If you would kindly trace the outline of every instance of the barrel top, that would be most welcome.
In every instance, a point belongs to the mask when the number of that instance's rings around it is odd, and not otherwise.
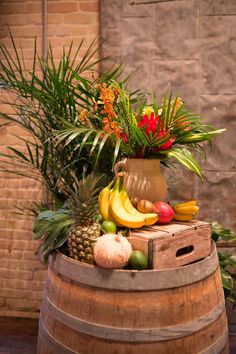
[[[157,270],[159,269],[153,269],[138,271],[139,270],[117,269],[107,269],[80,262],[66,256],[60,253],[53,254],[50,258],[50,268],[55,272],[66,278],[70,281],[73,281],[81,284],[98,288],[126,291],[147,291],[174,288],[191,284],[204,279],[214,272],[215,272],[219,265],[218,257],[216,247],[214,242],[212,242],[212,251],[210,255],[204,259],[191,264],[175,268]]]

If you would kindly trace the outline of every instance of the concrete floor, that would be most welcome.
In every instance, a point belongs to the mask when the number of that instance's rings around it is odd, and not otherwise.
[[[37,342],[38,324],[38,320],[32,319],[0,317],[0,354],[36,354]]]
[[[4,318],[0,317],[0,354],[36,354],[37,342],[38,324],[38,320],[31,319],[17,318]],[[236,333],[230,335],[230,354],[236,354]]]

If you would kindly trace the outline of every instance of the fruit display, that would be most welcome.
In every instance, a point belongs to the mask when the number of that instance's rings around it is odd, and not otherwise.
[[[95,261],[97,265],[106,268],[122,268],[127,264],[132,253],[132,247],[128,239],[120,234],[106,234],[98,238],[94,246],[94,255]]]
[[[67,241],[69,252],[70,257],[83,262],[94,264],[93,246],[96,240],[101,234],[101,227],[100,223],[96,221],[97,209],[97,184],[98,180],[92,175],[89,175],[88,177],[79,181],[77,188],[77,193],[72,193],[68,205],[72,211],[72,216],[75,222],[68,235]]]
[[[37,238],[44,237],[45,241],[43,250],[48,254],[55,248],[67,242],[67,252],[70,257],[76,260],[106,268],[123,268],[127,266],[129,269],[142,270],[147,269],[151,264],[151,259],[148,251],[142,243],[142,238],[146,242],[149,231],[145,226],[170,223],[174,219],[178,221],[191,221],[199,210],[196,200],[171,205],[170,203],[157,201],[153,203],[149,200],[142,199],[140,200],[136,197],[130,198],[125,187],[124,180],[124,174],[119,174],[115,179],[99,192],[99,184],[100,179],[93,174],[90,174],[80,180],[76,180],[75,186],[74,190],[70,190],[70,195],[63,209],[59,209],[56,211],[47,210],[40,213],[35,222],[34,229]],[[144,230],[131,230],[138,233],[134,241],[127,229],[139,229],[144,227]],[[54,239],[55,243],[48,250],[49,240]],[[159,248],[156,243],[155,247],[156,253]],[[156,233],[161,227],[152,230]],[[136,207],[132,204],[135,203]]]
[[[173,220],[174,214],[174,212],[170,204],[165,202],[155,202],[157,203],[153,203],[154,209],[155,212],[158,213],[159,216],[158,223],[162,224],[166,224]]]
[[[172,206],[172,207],[174,211],[174,220],[181,221],[188,221],[193,220],[195,216],[198,212],[199,211],[199,207],[197,206],[197,202],[194,200],[176,204]]]
[[[100,212],[104,220],[113,221],[117,226],[121,226],[131,228],[139,228],[143,226],[154,225],[158,219],[158,214],[154,212],[145,214],[140,212],[133,206],[125,189],[122,176],[117,176],[113,188],[111,189],[113,183],[111,183],[100,192],[98,200]]]

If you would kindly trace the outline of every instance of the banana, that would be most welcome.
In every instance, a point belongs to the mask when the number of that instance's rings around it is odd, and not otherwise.
[[[174,219],[178,221],[188,221],[193,220],[195,216],[199,210],[199,206],[198,208],[197,203],[195,200],[191,200],[191,201],[180,203],[173,205],[172,207],[174,211]]]
[[[145,213],[145,214],[138,211],[132,204],[130,200],[127,192],[125,189],[124,184],[120,193],[121,194],[121,198],[123,205],[128,213],[131,215],[139,215],[143,217],[144,217],[145,221],[144,225],[147,226],[148,226],[152,225],[156,223],[159,217],[158,218],[158,214],[154,213]]]
[[[193,220],[195,216],[198,212],[199,210],[199,206],[198,208],[196,200],[189,200],[191,201],[175,204],[176,205],[172,205],[172,207],[174,211],[174,220],[183,221],[188,221]]]
[[[127,212],[131,215],[137,215],[141,214],[132,204],[129,198],[127,191],[125,189],[124,184],[123,186],[120,193],[121,194],[121,198],[123,205]]]
[[[132,215],[128,213],[123,204],[120,191],[119,190],[120,178],[118,175],[117,181],[116,179],[115,185],[111,193],[109,200],[109,211],[114,219],[120,224],[126,227],[133,228],[138,228],[142,227],[145,223],[145,219],[143,215]]]
[[[109,185],[102,189],[100,193],[99,192],[98,202],[100,213],[102,217],[104,220],[108,220],[113,222],[117,225],[115,226],[122,226],[115,220],[114,219],[109,211],[109,200],[111,192],[111,187],[113,186],[114,182],[113,180]]]
[[[148,214],[144,214],[145,218],[145,226],[149,226],[154,224],[158,221],[159,217],[158,214],[154,213],[146,213]]]
[[[194,214],[181,214],[174,212],[174,220],[181,221],[189,221],[194,219]]]
[[[111,188],[112,184],[113,180],[109,185],[102,189],[100,193],[99,192],[98,202],[99,208],[101,215],[104,220],[110,220],[108,219],[109,213],[109,203],[108,203],[111,190]]]
[[[193,206],[196,206],[197,204],[198,203],[194,200],[191,200],[186,202],[175,204],[174,207],[185,206],[191,206],[189,205]]]
[[[193,205],[187,205],[189,206],[184,205],[182,206],[175,207],[177,206],[175,206],[173,207],[175,212],[179,214],[195,214],[199,211],[199,207],[195,205],[191,206]]]

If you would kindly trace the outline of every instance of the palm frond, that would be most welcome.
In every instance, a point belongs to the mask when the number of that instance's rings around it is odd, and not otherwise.
[[[97,154],[95,162],[95,165],[96,167],[100,158],[100,156],[104,147],[106,143],[110,137],[112,135],[109,133],[108,133],[104,134],[104,135],[100,141]]]
[[[201,169],[199,165],[196,160],[192,154],[188,149],[184,148],[172,148],[172,149],[164,151],[160,151],[160,154],[164,156],[168,159],[169,158],[173,158],[175,159],[181,164],[201,178],[201,180],[203,179],[202,172],[201,174]]]
[[[178,143],[183,144],[188,144],[199,143],[205,141],[209,141],[218,134],[220,134],[226,131],[226,129],[217,129],[219,130],[214,130],[198,132],[194,132],[192,133],[190,132],[184,136],[176,139]],[[207,129],[207,126],[206,127]]]
[[[0,111],[0,116],[5,120],[4,124],[15,123],[30,134],[30,138],[23,141],[23,148],[10,147],[7,154],[1,154],[1,171],[15,173],[35,179],[38,172],[44,179],[48,188],[55,194],[64,194],[60,186],[71,182],[73,172],[80,176],[84,164],[93,165],[88,156],[93,156],[97,150],[101,153],[102,144],[99,137],[103,134],[96,131],[92,132],[88,129],[72,132],[74,128],[83,128],[78,119],[78,111],[85,107],[91,109],[94,104],[94,96],[98,95],[96,84],[93,74],[98,68],[98,63],[107,58],[98,58],[98,54],[101,43],[98,38],[91,42],[83,55],[81,55],[84,45],[83,39],[74,51],[73,41],[66,51],[64,47],[59,64],[56,64],[52,46],[49,46],[47,59],[39,57],[36,38],[34,44],[33,62],[31,70],[26,70],[23,54],[17,48],[11,33],[10,34],[13,50],[13,56],[4,44],[0,44],[0,51],[3,58],[0,62],[0,82],[2,90],[13,95],[14,99],[7,102],[14,111],[12,115]],[[109,80],[119,77],[122,71],[120,67],[115,66],[100,76]],[[89,71],[92,79],[85,78]],[[59,132],[59,137],[55,138],[55,132]],[[36,67],[40,69],[41,73],[36,71]],[[79,150],[82,157],[77,156]]]
[[[34,202],[24,203],[18,203],[15,205],[13,206],[15,207],[17,211],[16,210],[15,214],[20,215],[28,216],[35,218],[43,211],[47,210],[48,208],[48,206],[40,202],[38,202],[32,201]]]

